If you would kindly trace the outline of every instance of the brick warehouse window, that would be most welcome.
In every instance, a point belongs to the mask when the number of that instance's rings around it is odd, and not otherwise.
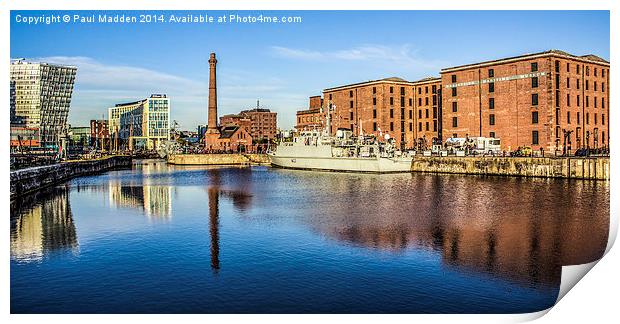
[[[418,98],[418,106],[422,106],[422,98]]]
[[[422,131],[422,124],[423,123],[419,122],[418,129],[420,131]]]
[[[597,91],[597,83],[595,80],[593,84],[594,86],[594,91]]]
[[[539,94],[535,93],[531,95],[531,102],[532,106],[537,106],[538,104],[538,95]]]
[[[401,96],[404,96],[405,94],[405,89],[406,88],[402,87],[401,86],[400,91]]]
[[[580,72],[580,65],[576,65],[576,71],[578,75]]]
[[[350,101],[350,108],[353,108],[353,101]]]
[[[567,106],[570,107],[570,94],[567,94],[566,101]]]
[[[403,97],[401,97],[400,104],[401,102],[401,107],[405,107],[405,98]]]
[[[495,134],[496,136],[495,132],[490,132],[489,135],[490,138],[495,138]]]
[[[557,59],[555,62],[555,72],[558,73],[560,72],[560,63]]]
[[[390,86],[390,93],[393,93],[393,86]]]
[[[457,117],[453,117],[452,120],[452,127],[458,127],[458,121]]]
[[[437,122],[435,119],[433,122],[433,131],[437,131]]]
[[[412,106],[413,99],[411,98],[409,98],[409,106]]]
[[[413,123],[410,122],[409,125],[409,131],[413,131]]]
[[[425,105],[428,106],[429,104],[429,99],[427,96],[425,99]]]
[[[373,131],[377,131],[377,123],[375,122],[373,122]]]
[[[586,125],[589,125],[589,113],[586,113]]]
[[[425,112],[425,117],[428,118],[429,118],[429,109],[426,109]]]
[[[376,119],[377,117],[377,110],[375,109],[373,109],[373,118]]]
[[[394,131],[394,123],[392,122],[390,122],[390,131]]]
[[[597,77],[597,69],[595,66],[594,71],[594,76]]]
[[[490,93],[493,93],[494,91],[494,82],[492,82],[488,84],[488,89]]]
[[[452,90],[452,95],[453,97],[457,96],[457,91],[456,87],[453,87]]]
[[[532,144],[534,145],[538,145],[539,143],[539,135],[538,131],[534,130],[536,131],[532,131]]]
[[[495,107],[495,103],[494,98],[489,98],[489,109],[494,109]]]
[[[429,122],[427,122],[426,121],[425,126],[426,131],[429,131]]]
[[[417,111],[420,112],[418,114],[418,118],[421,119],[422,117],[422,110]]]
[[[494,69],[488,69],[488,76],[489,78],[494,77]]]
[[[589,90],[589,80],[585,80],[585,90]]]
[[[428,91],[429,89],[427,85],[425,88],[425,94],[428,94]]]
[[[566,66],[567,69],[566,72],[570,72],[570,63],[567,63]]]
[[[533,124],[538,124],[538,113],[537,111],[533,111],[531,114],[532,125]]]
[[[353,112],[350,112],[350,116],[349,119],[352,120],[353,120]]]
[[[567,124],[571,124],[570,111],[568,111],[567,114]]]
[[[538,86],[538,77],[532,77],[531,80],[531,87],[533,88],[537,88]]]
[[[603,81],[601,84],[601,92],[605,92],[605,84]]]
[[[455,75],[451,75],[451,81],[452,83],[456,83],[457,81],[457,76]]]
[[[376,87],[373,87],[373,94],[376,94]]]
[[[376,98],[373,98],[373,106],[376,106],[377,102]]]
[[[605,114],[602,114],[601,117],[601,124],[604,125],[605,125]]]
[[[392,97],[390,97],[390,105],[392,106],[394,103],[394,98]]]
[[[495,125],[495,116],[494,114],[490,114],[489,117],[489,125]]]
[[[390,118],[394,118],[394,113],[393,109],[390,109]]]
[[[409,110],[409,119],[413,119],[413,110]]]
[[[418,93],[420,96],[421,92],[421,87],[419,87],[418,89]]]
[[[566,82],[566,87],[569,88],[570,88],[570,79],[571,78],[567,77]]]
[[[353,97],[353,92],[354,91],[350,90],[349,97]]]
[[[576,86],[579,91],[580,88],[580,79],[576,79]]]
[[[580,118],[580,112],[577,112],[577,124],[579,125],[581,121]]]
[[[538,70],[538,66],[537,62],[533,62],[532,64],[531,62],[531,72],[537,72]]]
[[[577,105],[577,107],[580,107],[580,95],[577,95],[577,101],[576,99]]]
[[[452,102],[452,112],[457,112],[458,108],[457,110],[457,102],[455,101],[456,102]]]

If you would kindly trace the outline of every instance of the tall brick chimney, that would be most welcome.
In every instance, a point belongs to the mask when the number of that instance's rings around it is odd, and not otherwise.
[[[209,93],[208,116],[208,123],[207,132],[218,132],[217,125],[217,118],[218,120],[217,111],[217,98],[216,75],[216,66],[217,62],[216,58],[215,53],[211,53],[209,61],[209,69],[210,73],[209,80]]]

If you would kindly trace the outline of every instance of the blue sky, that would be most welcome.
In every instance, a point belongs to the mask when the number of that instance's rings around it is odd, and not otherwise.
[[[11,58],[21,57],[79,66],[69,121],[74,126],[87,125],[89,119],[107,116],[107,108],[117,103],[141,99],[153,93],[167,93],[171,98],[171,118],[178,121],[183,129],[193,129],[207,120],[208,57],[210,52],[216,52],[218,57],[218,97],[220,114],[232,113],[255,106],[258,98],[263,106],[277,112],[279,127],[288,128],[295,124],[294,111],[307,108],[309,96],[320,94],[324,88],[350,83],[393,76],[414,80],[429,76],[438,76],[441,68],[552,49],[560,49],[576,55],[595,54],[609,60],[610,19],[608,11],[285,11],[213,11],[203,12],[214,16],[231,14],[248,15],[302,16],[302,22],[291,24],[189,24],[154,23],[146,24],[98,24],[62,23],[46,25],[30,25],[16,22],[17,15],[28,16],[76,14],[71,11],[11,11]],[[147,11],[82,12],[81,15],[109,13],[164,14],[167,20],[171,13],[181,15],[200,12],[179,11],[175,12]]]

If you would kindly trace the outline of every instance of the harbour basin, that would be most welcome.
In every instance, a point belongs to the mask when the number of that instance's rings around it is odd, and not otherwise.
[[[161,162],[141,161],[130,169],[77,178],[11,202],[11,313],[518,313],[538,311],[553,306],[559,291],[562,266],[591,262],[603,256],[609,232],[609,185],[607,181],[421,174],[362,174],[303,171],[257,167],[172,166]]]

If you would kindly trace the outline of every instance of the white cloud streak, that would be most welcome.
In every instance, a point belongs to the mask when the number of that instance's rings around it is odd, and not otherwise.
[[[171,119],[178,119],[183,129],[194,129],[197,125],[206,123],[207,117],[208,88],[207,79],[197,80],[144,68],[124,65],[105,64],[89,57],[52,56],[35,58],[31,60],[59,64],[77,66],[78,70],[69,118],[69,122],[75,125],[87,125],[88,120],[107,116],[107,108],[114,106],[114,104],[142,99],[154,93],[165,93],[171,98]],[[276,78],[262,78],[246,71],[238,71],[218,75],[218,101],[220,115],[239,111],[255,105],[256,98],[264,98],[274,111],[283,111],[287,116],[279,116],[280,120],[288,121],[290,112],[299,109],[300,104],[305,102],[305,95],[294,99],[285,90],[285,82]]]
[[[372,44],[368,44],[352,48],[329,51],[321,51],[291,48],[280,46],[272,46],[271,49],[275,56],[288,59],[315,61],[328,61],[332,60],[347,61],[374,61],[378,64],[396,64],[408,68],[439,68],[446,63],[438,60],[430,60],[419,57],[417,51],[413,50],[411,44],[406,44],[399,46],[389,46]]]

